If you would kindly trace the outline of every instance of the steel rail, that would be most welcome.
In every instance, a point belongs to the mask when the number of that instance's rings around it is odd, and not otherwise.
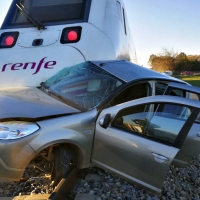
[[[49,196],[48,200],[63,200],[65,196],[69,195],[74,188],[79,178],[78,172],[80,170],[75,167],[74,167],[68,172],[65,177],[61,179],[61,180],[55,188],[51,195]]]

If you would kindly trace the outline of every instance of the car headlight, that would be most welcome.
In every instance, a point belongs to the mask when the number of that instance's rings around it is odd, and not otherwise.
[[[0,140],[9,140],[18,139],[24,137],[33,133],[39,129],[39,126],[36,124],[32,122],[16,121],[10,121],[6,122],[0,122]]]

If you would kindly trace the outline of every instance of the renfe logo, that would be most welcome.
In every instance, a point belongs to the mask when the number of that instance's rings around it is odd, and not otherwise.
[[[46,69],[53,69],[57,62],[55,61],[51,61],[45,62],[45,59],[48,57],[45,57],[41,59],[38,65],[34,62],[20,63],[16,63],[14,64],[10,63],[3,65],[2,70],[2,72],[9,70],[21,70],[19,69],[26,70],[27,68],[31,69],[35,69],[35,72],[31,75],[33,75],[37,74],[40,70],[42,66]]]

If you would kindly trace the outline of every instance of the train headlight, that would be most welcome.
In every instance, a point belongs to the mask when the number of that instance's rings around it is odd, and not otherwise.
[[[18,139],[29,135],[35,132],[39,129],[39,126],[36,124],[31,122],[15,121],[10,121],[6,122],[0,122],[0,140],[9,140]]]
[[[68,27],[64,29],[63,29],[60,41],[62,44],[73,43],[75,43],[79,41],[81,37],[82,27],[78,26],[76,27]]]
[[[15,45],[19,35],[19,32],[4,32],[6,33],[2,33],[0,37],[0,48],[11,48]]]

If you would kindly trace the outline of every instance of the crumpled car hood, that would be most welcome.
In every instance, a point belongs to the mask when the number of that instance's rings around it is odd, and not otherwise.
[[[37,88],[23,87],[24,88],[20,88],[8,89],[0,90],[0,119],[11,118],[37,118],[51,116],[56,115],[60,115],[80,112],[80,110],[78,110],[65,104],[54,98],[46,94]]]

